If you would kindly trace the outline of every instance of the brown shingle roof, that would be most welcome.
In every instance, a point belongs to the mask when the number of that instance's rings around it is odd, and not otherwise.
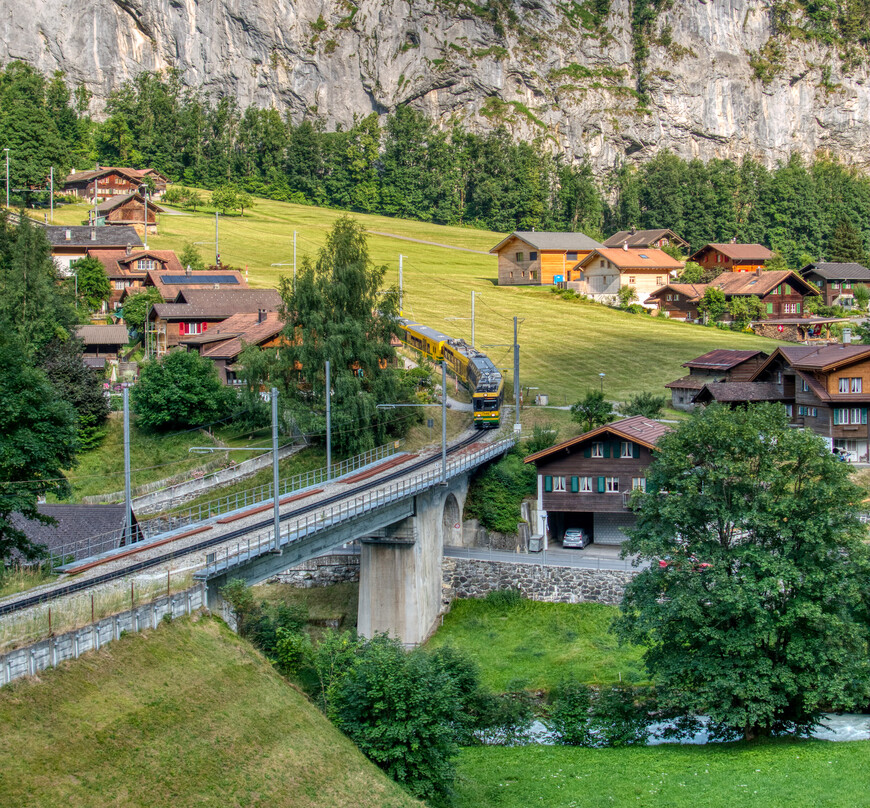
[[[675,292],[684,296],[688,302],[695,302],[701,299],[709,284],[692,284],[670,283],[658,289],[649,296],[645,302],[649,303],[658,301],[665,292]]]
[[[757,402],[766,401],[777,401],[782,399],[782,395],[777,384],[766,382],[712,382],[705,385],[695,397],[694,403],[702,403],[713,401],[727,403]]]
[[[125,250],[95,250],[88,250],[88,255],[96,258],[103,264],[110,279],[131,277],[143,279],[147,277],[147,270],[140,270],[131,267],[141,258],[153,258],[161,263],[162,269],[157,271],[163,274],[170,272],[177,274],[184,274],[184,269],[174,251],[168,250],[134,250],[128,256]]]
[[[735,296],[766,295],[781,284],[787,282],[795,288],[800,294],[820,294],[817,289],[791,270],[780,270],[776,271],[748,272],[725,272],[713,280],[709,285],[720,289],[728,296]]]
[[[627,244],[629,248],[649,247],[664,237],[688,246],[686,242],[670,229],[654,229],[650,230],[629,231],[623,230],[614,234],[604,242],[604,247],[613,248],[621,248],[623,244]]]
[[[95,249],[102,248],[125,248],[127,244],[137,247],[142,247],[142,242],[134,227],[130,225],[110,226],[95,226],[91,225],[69,226],[58,226],[50,225],[43,228],[43,232],[53,247],[83,246]],[[65,237],[68,231],[71,238]]]
[[[178,295],[177,302],[173,303],[155,304],[152,310],[154,315],[162,319],[172,320],[217,318],[224,319],[239,313],[255,313],[262,309],[275,312],[282,306],[283,301],[279,293],[275,290],[239,289],[187,289]]]
[[[121,206],[131,200],[136,200],[144,203],[144,198],[137,192],[124,195],[113,195],[98,205],[97,208],[98,213],[105,214]],[[164,210],[149,199],[148,206],[149,210],[161,214]]]
[[[594,251],[581,262],[581,267],[590,264],[599,256],[609,260],[621,270],[644,270],[661,271],[682,270],[685,265],[661,250],[649,248],[645,249],[632,249],[600,248]]]
[[[740,364],[761,354],[765,359],[768,355],[760,350],[746,350],[716,349],[683,364],[682,366],[696,369],[727,370],[734,368]]]
[[[602,247],[600,243],[580,232],[519,231],[515,231],[492,248],[489,253],[497,253],[507,242],[516,237],[538,250],[549,250],[586,252]]]
[[[671,430],[671,426],[640,416],[634,416],[613,422],[528,456],[523,461],[527,463],[544,459],[556,453],[578,445],[600,435],[608,432],[620,437],[643,444],[649,448],[654,448],[660,438]]]
[[[739,244],[733,243],[719,244],[711,243],[700,249],[690,257],[690,260],[694,260],[703,254],[707,249],[714,249],[725,255],[732,260],[745,262],[762,264],[773,256],[773,253],[767,248],[759,244]]]
[[[76,336],[83,341],[85,345],[116,345],[120,346],[128,344],[129,338],[126,326],[122,324],[116,324],[114,325],[85,325],[77,326],[75,330]]]
[[[243,343],[249,345],[257,345],[270,340],[280,334],[285,324],[277,312],[268,312],[263,322],[258,322],[258,314],[247,313],[234,315],[216,327],[229,338],[215,345],[211,345],[202,350],[202,356],[213,359],[233,359],[239,355],[243,349]]]
[[[664,385],[668,389],[690,389],[699,390],[703,388],[705,384],[709,382],[709,377],[697,375],[693,376],[689,375]]]

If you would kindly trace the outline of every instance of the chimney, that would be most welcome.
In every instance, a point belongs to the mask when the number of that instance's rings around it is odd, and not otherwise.
[[[731,244],[736,244],[736,236],[733,236],[730,241]]]
[[[129,257],[132,251],[132,247],[131,243],[127,242],[126,248],[125,255]]]
[[[71,239],[71,230],[67,229],[66,231],[65,229],[65,237],[66,241],[70,241]]]
[[[845,348],[846,345],[851,344],[852,333],[850,328],[844,328],[842,333],[842,337],[843,347]]]
[[[91,241],[96,241],[96,232],[95,228],[92,227],[91,232],[91,236],[90,234]]]
[[[624,242],[623,245],[623,250],[627,252],[628,250],[627,242]]]
[[[189,264],[186,266],[185,273],[188,277],[189,276],[192,274],[192,270],[190,264]]]
[[[258,310],[258,317],[257,322],[260,323],[264,322],[266,318],[267,314],[266,310],[262,308]]]
[[[636,233],[636,229],[633,225],[630,231],[630,235],[635,235]]]

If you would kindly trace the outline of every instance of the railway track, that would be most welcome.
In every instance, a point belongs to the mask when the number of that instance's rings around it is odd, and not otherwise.
[[[199,542],[140,561],[134,561],[122,568],[60,586],[53,589],[0,604],[0,617],[56,599],[92,588],[162,564],[180,557],[200,552],[272,525],[272,519],[266,519],[252,525],[205,539]],[[371,482],[364,482],[325,499],[299,507],[280,516],[282,522],[349,498],[376,487],[407,475],[437,461],[438,455],[418,461]],[[479,433],[474,433],[448,447],[448,455],[455,454],[478,440]],[[149,544],[143,544],[141,551],[149,549]]]

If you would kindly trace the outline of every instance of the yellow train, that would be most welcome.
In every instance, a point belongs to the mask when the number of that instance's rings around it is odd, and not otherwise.
[[[473,420],[477,428],[495,428],[499,427],[504,390],[504,381],[501,373],[486,355],[468,345],[464,340],[452,338],[429,327],[401,317],[398,322],[400,327],[399,338],[403,343],[425,355],[434,362],[444,361],[446,365],[467,388],[471,394],[473,405]]]

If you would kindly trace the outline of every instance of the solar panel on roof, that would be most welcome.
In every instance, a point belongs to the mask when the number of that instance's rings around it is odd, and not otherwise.
[[[227,275],[160,275],[161,283],[168,284],[220,284],[237,285],[239,282],[236,277]]]

